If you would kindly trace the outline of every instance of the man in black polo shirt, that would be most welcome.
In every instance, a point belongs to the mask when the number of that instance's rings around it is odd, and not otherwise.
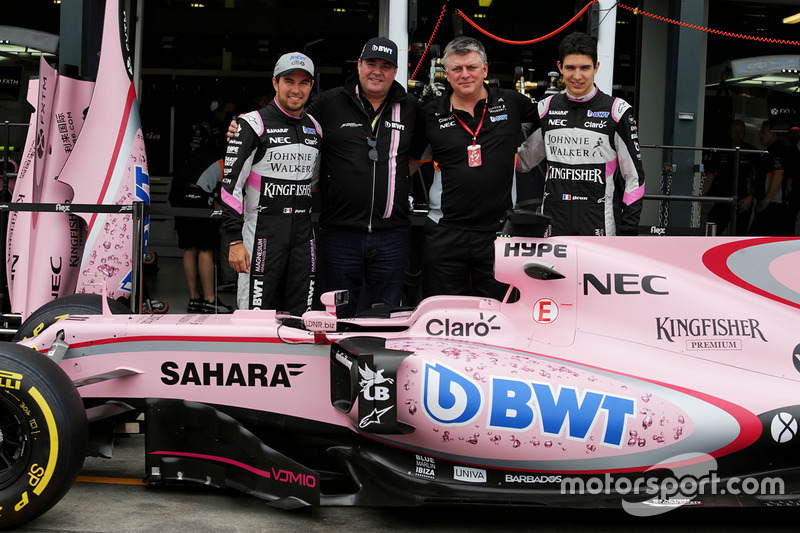
[[[423,256],[423,291],[426,297],[437,294],[474,294],[502,299],[507,287],[494,278],[494,241],[503,217],[513,204],[514,166],[522,122],[539,123],[536,108],[529,98],[515,91],[489,87],[484,81],[489,71],[485,49],[479,41],[468,37],[457,37],[446,46],[443,59],[450,88],[445,95],[427,105],[423,110],[430,151],[436,169],[430,195],[430,211],[425,226],[425,242]]]

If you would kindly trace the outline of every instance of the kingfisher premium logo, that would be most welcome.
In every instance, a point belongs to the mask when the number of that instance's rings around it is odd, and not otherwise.
[[[666,340],[674,343],[676,338],[687,338],[687,349],[741,349],[740,338],[749,338],[768,342],[760,327],[759,321],[751,318],[746,319],[710,318],[686,318],[656,317],[657,340]],[[740,339],[727,339],[732,337],[737,337]]]

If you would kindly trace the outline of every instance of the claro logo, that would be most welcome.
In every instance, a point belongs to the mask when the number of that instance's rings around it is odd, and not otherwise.
[[[167,385],[222,386],[229,387],[233,386],[250,387],[280,387],[291,388],[290,378],[298,376],[303,373],[302,368],[306,365],[297,363],[277,364],[270,370],[267,365],[256,363],[241,364],[237,363],[198,363],[190,362],[184,364],[168,361],[161,365],[162,376],[161,381]]]
[[[443,320],[437,318],[429,320],[426,325],[426,331],[430,336],[461,337],[472,336],[485,337],[493,330],[500,330],[500,325],[492,325],[492,322],[497,318],[496,314],[484,320],[484,314],[480,313],[479,320],[472,322],[464,322],[447,318]]]

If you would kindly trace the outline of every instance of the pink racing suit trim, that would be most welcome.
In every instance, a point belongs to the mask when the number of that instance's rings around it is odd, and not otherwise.
[[[645,185],[643,184],[633,191],[631,192],[625,192],[623,195],[623,203],[626,205],[630,205],[643,197],[645,193]]]
[[[221,200],[227,205],[233,209],[239,214],[243,214],[243,206],[241,202],[223,188],[222,189],[220,194],[221,196]]]
[[[249,175],[247,180],[247,184],[258,191],[260,191],[261,185],[261,175],[260,175],[253,171],[251,171]]]

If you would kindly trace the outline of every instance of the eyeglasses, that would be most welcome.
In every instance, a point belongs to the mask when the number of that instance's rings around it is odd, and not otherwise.
[[[367,138],[367,143],[370,149],[368,156],[371,161],[378,161],[378,153],[376,148],[377,140],[370,137]]]

